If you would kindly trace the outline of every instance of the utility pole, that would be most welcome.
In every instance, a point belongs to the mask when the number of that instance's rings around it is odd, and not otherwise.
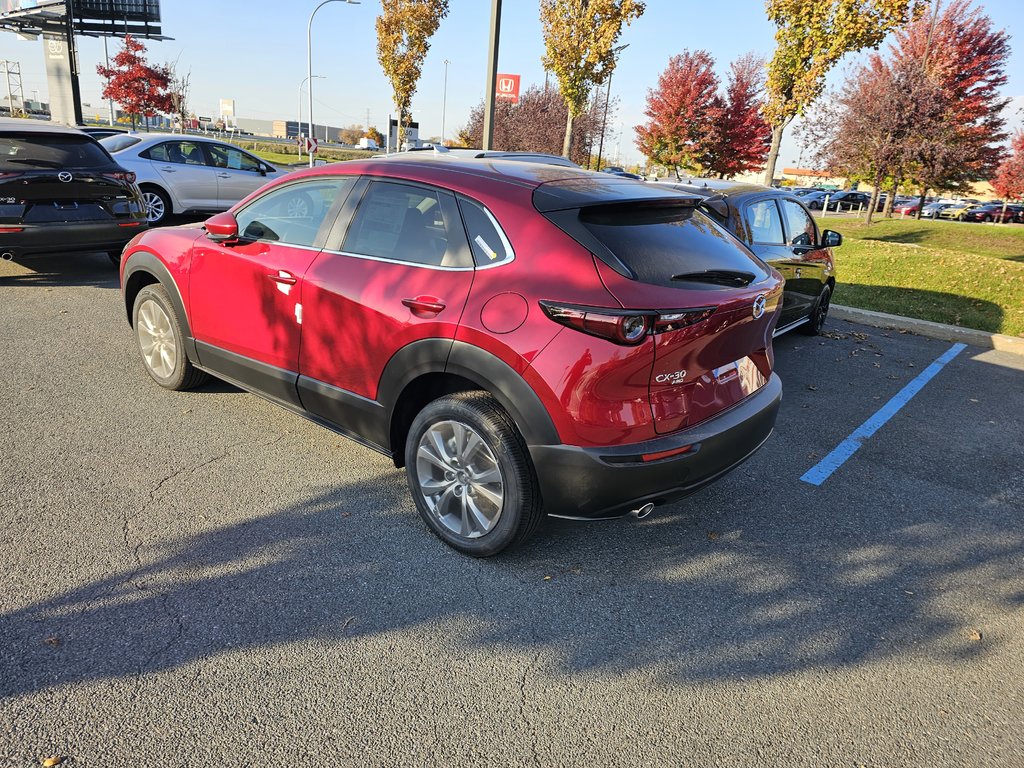
[[[70,69],[70,79],[75,125],[84,125],[80,88],[77,45],[75,39],[74,14],[74,0],[65,0],[66,35],[68,60]]]
[[[110,65],[109,60],[107,36],[103,35],[103,40],[105,60],[106,67],[109,69]],[[115,121],[114,118],[114,111],[112,99],[108,99],[109,119],[109,125],[113,126]],[[184,133],[184,125],[182,125],[182,133]]]
[[[485,93],[485,102],[482,147],[485,151],[491,149],[493,140],[495,96],[497,76],[497,65],[500,35],[501,0],[492,0],[491,21],[487,73],[487,85]]]

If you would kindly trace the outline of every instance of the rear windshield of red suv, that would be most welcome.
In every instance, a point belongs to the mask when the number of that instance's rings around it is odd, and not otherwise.
[[[0,135],[0,171],[14,171],[41,168],[63,169],[68,168],[93,168],[110,166],[113,162],[100,146],[92,139],[86,136],[80,136],[59,134],[37,135],[8,135]]]
[[[679,286],[680,277],[705,272],[722,272],[745,273],[752,276],[752,283],[768,277],[768,271],[742,244],[703,213],[691,206],[663,207],[626,206],[585,208],[580,211],[579,220],[583,227],[642,282],[660,285]]]

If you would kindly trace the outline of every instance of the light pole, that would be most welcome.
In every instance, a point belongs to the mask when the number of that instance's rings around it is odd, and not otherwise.
[[[608,76],[608,85],[606,97],[606,101],[602,123],[602,129],[599,142],[599,146],[597,158],[597,171],[601,170],[600,166],[602,157],[604,139],[606,128],[610,103],[611,85],[611,81],[614,70],[614,66]],[[629,46],[627,44],[613,48],[613,63],[617,60],[619,54]]]
[[[447,79],[449,60],[445,58],[444,62],[444,86],[443,90],[442,113],[441,140],[442,147],[444,146],[445,134],[446,97],[447,83]]]
[[[313,11],[310,15],[307,30],[307,80],[309,80],[308,97],[310,136],[312,136],[313,130],[313,96],[311,42],[311,34],[313,19],[318,10],[328,3],[335,2],[344,2],[350,4],[359,4],[359,0],[323,0]],[[313,167],[313,154],[309,155],[309,166]]]
[[[302,148],[301,137],[302,133],[301,128],[302,121],[301,116],[301,108],[302,104],[301,93],[303,87],[311,78],[308,76],[301,81],[298,91],[298,108],[297,131],[297,139],[299,142],[299,157],[302,158]],[[326,76],[312,75],[312,79],[326,79]]]

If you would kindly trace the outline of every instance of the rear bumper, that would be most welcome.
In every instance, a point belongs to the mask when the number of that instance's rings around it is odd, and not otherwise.
[[[15,225],[3,225],[22,227],[22,231],[0,233],[0,253],[10,252],[17,256],[47,253],[77,251],[103,251],[120,249],[135,236],[147,228],[146,220],[114,220],[98,222],[79,222]],[[132,226],[120,226],[131,222]]]
[[[649,502],[657,505],[673,502],[699,489],[730,471],[752,455],[767,439],[773,430],[782,396],[781,380],[773,373],[768,383],[758,391],[731,409],[695,427],[644,443],[602,448],[583,448],[572,446],[531,446],[530,451],[537,472],[546,513],[551,516],[578,519],[596,519],[620,516]],[[689,452],[657,461],[645,462],[639,460],[640,455],[668,452],[688,445],[694,446]]]

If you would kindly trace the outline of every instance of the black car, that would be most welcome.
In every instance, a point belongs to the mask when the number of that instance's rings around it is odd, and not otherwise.
[[[827,206],[827,210],[834,211],[853,211],[868,207],[870,204],[871,195],[861,192],[845,191],[839,192],[831,193],[828,199]]]
[[[706,199],[701,208],[747,245],[756,255],[779,271],[786,278],[783,309],[775,335],[794,329],[809,335],[818,335],[826,318],[835,284],[835,270],[831,249],[842,244],[842,235],[830,230],[819,231],[815,221],[799,198],[785,190],[716,179],[691,179],[670,185],[681,191],[698,194]]]
[[[33,120],[0,119],[0,255],[7,259],[28,255],[58,251],[106,251],[114,262],[119,261],[123,246],[147,226],[144,204],[132,173],[119,166],[97,141],[76,129]]]

